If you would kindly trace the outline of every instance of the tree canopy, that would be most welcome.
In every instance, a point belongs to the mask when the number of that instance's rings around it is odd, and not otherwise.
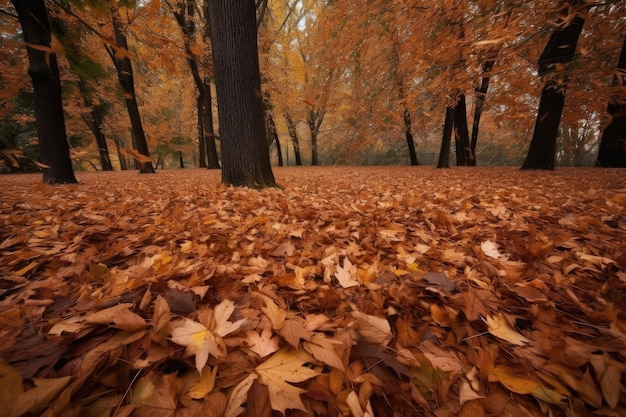
[[[263,101],[272,112],[284,162],[295,165],[297,159],[306,164],[412,164],[405,134],[409,126],[420,163],[433,164],[437,161],[446,109],[462,95],[466,100],[466,115],[470,125],[480,96],[484,100],[477,140],[472,139],[477,164],[520,164],[528,150],[543,84],[537,72],[540,57],[554,28],[574,17],[570,2],[543,0],[517,2],[491,0],[434,2],[295,0],[269,0],[258,4],[257,17]],[[180,151],[190,166],[199,162],[202,138],[214,136],[198,123],[212,123],[219,139],[218,110],[214,87],[207,5],[201,0],[174,3],[166,1],[56,0],[46,2],[52,18],[63,23],[64,36],[53,36],[53,47],[59,58],[68,136],[75,168],[102,168],[101,150],[86,120],[97,106],[103,111],[101,125],[114,169],[131,165],[133,156],[142,160],[133,149],[130,121],[124,110],[125,94],[116,82],[115,68],[105,50],[112,47],[117,57],[130,59],[134,72],[137,104],[142,117],[151,163],[177,167]],[[556,153],[556,164],[593,164],[602,128],[612,120],[606,110],[626,28],[626,7],[621,0],[582,3],[587,11],[585,24],[570,62],[549,63],[567,78],[567,96],[560,127]],[[0,60],[0,107],[2,111],[2,131],[18,132],[3,135],[3,170],[9,170],[13,159],[27,156],[33,115],[22,98],[32,90],[25,78],[27,65],[16,14],[8,0],[0,0],[1,52],[6,59]],[[128,41],[128,49],[117,47],[109,11],[112,4],[119,10],[120,27]],[[211,115],[198,117],[199,97],[213,99]],[[479,90],[484,79],[489,79],[487,92]],[[222,154],[218,139],[216,153]],[[20,164],[28,166],[28,156]]]

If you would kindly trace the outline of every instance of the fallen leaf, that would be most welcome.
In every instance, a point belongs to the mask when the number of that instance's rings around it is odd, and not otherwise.
[[[358,311],[354,311],[350,314],[357,319],[356,327],[359,334],[368,342],[386,345],[392,340],[393,336],[389,322],[385,318],[369,315]]]
[[[45,409],[58,395],[67,385],[71,381],[71,376],[45,379],[37,378],[32,379],[35,387],[22,393],[16,398],[12,398],[12,409],[9,415],[13,417],[18,417],[28,412],[37,414]]]
[[[145,320],[140,316],[129,310],[133,307],[133,303],[124,303],[87,315],[85,318],[85,323],[92,324],[96,324],[111,325],[116,328],[124,330],[133,331],[145,329],[148,326]]]
[[[200,375],[200,379],[190,389],[188,393],[191,398],[196,399],[202,399],[213,390],[217,373],[218,367],[216,366],[211,369],[210,367],[205,367]]]
[[[321,362],[345,372],[345,367],[342,360],[336,351],[336,346],[343,346],[343,343],[326,337],[322,334],[314,334],[309,342],[303,342],[303,346],[307,352],[311,354],[316,359]]]
[[[344,288],[348,288],[360,285],[357,279],[357,267],[351,263],[347,256],[343,261],[343,266],[337,265],[337,270],[335,276],[340,284]]]
[[[196,368],[200,374],[208,360],[210,354],[216,357],[221,356],[221,352],[218,345],[214,334],[200,323],[186,318],[184,318],[178,325],[171,330],[171,340],[175,343],[182,346],[186,346],[185,356],[191,356],[195,355],[195,362]]]
[[[234,322],[228,321],[234,310],[235,306],[233,302],[229,300],[223,300],[220,304],[215,307],[214,311],[214,315],[216,322],[216,326],[215,333],[220,336],[223,337],[229,334],[238,330],[248,319],[241,319]]]
[[[261,334],[257,333],[257,331],[251,330],[246,332],[246,340],[249,346],[250,350],[257,354],[261,359],[268,355],[275,352],[279,349],[280,338],[277,336],[272,337],[272,330],[268,328],[264,328]]]
[[[312,362],[313,358],[303,351],[299,351],[289,348],[282,348],[268,359],[256,367],[255,371],[259,376],[262,383],[268,387],[272,409],[279,411],[284,415],[286,409],[297,409],[307,411],[299,395],[306,390],[291,385],[290,383],[296,383],[305,381],[318,375],[318,372],[304,365]]]
[[[488,327],[488,331],[495,336],[507,341],[515,345],[522,346],[530,342],[531,341],[512,328],[508,323],[504,315],[500,313],[497,313],[493,315],[486,315],[484,320]]]

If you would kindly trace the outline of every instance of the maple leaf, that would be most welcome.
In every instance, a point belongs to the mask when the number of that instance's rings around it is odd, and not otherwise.
[[[359,282],[356,277],[357,277],[357,267],[351,263],[349,259],[346,257],[343,262],[343,266],[337,265],[337,270],[335,276],[343,288],[348,288],[358,286]]]
[[[247,319],[241,319],[235,322],[228,321],[234,310],[235,306],[233,302],[229,300],[223,300],[220,304],[215,307],[214,311],[214,315],[216,323],[215,333],[218,335],[223,337],[233,332],[238,330],[245,322],[246,324]]]
[[[272,337],[272,332],[270,328],[264,328],[260,336],[256,331],[250,331],[246,332],[246,339],[250,347],[250,349],[262,358],[272,353],[276,352],[279,348],[280,338],[277,336]]]
[[[185,355],[190,356],[195,355],[195,364],[199,373],[201,373],[208,360],[209,354],[218,357],[221,353],[215,335],[199,322],[185,318],[179,323],[179,326],[173,328],[171,332],[171,340],[175,343],[186,347]]]
[[[302,382],[320,374],[304,364],[312,362],[313,358],[303,351],[298,351],[289,347],[284,347],[275,353],[267,360],[256,367],[255,371],[259,376],[262,383],[268,387],[272,409],[279,411],[284,415],[287,408],[307,411],[299,395],[306,390],[290,385],[290,383],[295,383]]]

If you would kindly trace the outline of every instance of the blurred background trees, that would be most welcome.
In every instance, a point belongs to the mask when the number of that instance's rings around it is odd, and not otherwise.
[[[543,82],[538,75],[538,63],[559,17],[565,20],[575,18],[563,1],[446,0],[441,2],[385,0],[269,0],[258,9],[258,37],[264,104],[274,122],[283,164],[435,164],[446,156],[450,165],[521,165],[527,156],[536,120]],[[181,152],[185,166],[217,166],[207,146],[215,146],[215,158],[221,157],[218,116],[205,0],[177,2],[160,0],[48,0],[51,19],[61,22],[65,32],[52,37],[59,61],[69,145],[75,169],[107,169],[107,157],[113,169],[134,168],[139,157],[133,150],[133,136],[124,101],[128,94],[120,88],[114,66],[104,47],[115,44],[109,4],[116,5],[129,48],[116,48],[113,53],[129,59],[133,66],[138,110],[141,115],[151,164],[166,168],[179,168]],[[587,15],[571,62],[557,62],[555,70],[567,80],[567,92],[554,152],[556,166],[595,165],[603,129],[617,116],[606,109],[624,90],[624,74],[616,72],[626,32],[626,5],[620,0],[584,3]],[[10,1],[0,0],[0,168],[3,172],[36,170],[37,151],[34,119],[29,100],[32,93],[19,24]],[[454,109],[448,145],[442,143],[447,109]],[[276,143],[271,145],[272,163],[279,164]]]

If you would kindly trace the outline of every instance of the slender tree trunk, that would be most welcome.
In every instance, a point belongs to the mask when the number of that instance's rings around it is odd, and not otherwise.
[[[267,133],[269,137],[270,141],[270,147],[271,143],[275,143],[277,151],[278,162],[278,166],[283,166],[283,162],[281,146],[277,132],[276,126],[273,117],[272,112],[266,111],[267,124],[266,122],[268,132]]]
[[[71,183],[76,183],[71,160],[65,127],[60,79],[56,55],[51,48],[51,32],[48,12],[43,0],[12,0],[21,25],[29,59],[29,74],[33,82],[34,94],[34,106],[43,174],[43,181],[50,184]]]
[[[307,120],[308,125],[310,130],[311,140],[311,166],[319,166],[318,149],[318,136],[319,130],[323,121],[324,115],[323,111],[317,110],[310,110]]]
[[[117,72],[119,81],[125,93],[125,101],[131,124],[134,137],[133,142],[138,153],[145,157],[140,162],[140,173],[154,173],[155,171],[150,158],[147,142],[140,115],[136,99],[132,66],[130,59],[128,57],[128,46],[122,22],[117,7],[116,9],[111,2],[110,7],[114,31],[116,46],[106,45],[107,50],[115,65]]]
[[[411,164],[413,166],[419,165],[416,153],[415,144],[413,139],[411,118],[409,110],[406,107],[403,112],[405,129],[405,135],[408,147]]]
[[[208,78],[205,78],[203,82],[203,90],[204,92],[203,96],[204,100],[203,105],[203,121],[205,141],[208,163],[208,169],[221,169],[218,157],[214,128],[213,120],[211,87]]]
[[[474,164],[472,165],[476,165],[476,149],[480,122],[490,82],[490,76],[482,76],[480,85],[475,88],[475,103],[473,120],[470,146]],[[495,63],[495,59],[488,59],[484,64],[482,69],[484,74],[487,74],[491,72]]]
[[[581,0],[570,0],[562,4],[570,6],[562,8],[567,14],[572,10],[577,10],[575,16],[565,15],[561,17],[561,27],[554,30],[539,60],[539,75],[543,77],[549,76],[543,88],[534,130],[527,157],[521,169],[538,169],[553,170],[555,165],[555,157],[558,129],[565,101],[566,81],[558,81],[559,73],[555,71],[555,64],[565,64],[571,62],[574,57],[577,43],[585,20],[583,14],[588,6]],[[563,80],[567,78],[563,75]]]
[[[625,84],[623,76],[619,77],[615,76],[613,82],[617,88],[614,88],[614,94],[610,97],[607,111],[611,119],[609,123],[602,132],[596,164],[599,167],[615,167],[626,168],[626,95],[622,90]],[[626,73],[626,37],[625,37],[618,63],[617,70],[618,73]]]
[[[446,113],[443,130],[442,143],[437,168],[450,168],[450,163],[449,161],[450,157],[450,153],[451,137],[453,129],[454,121],[454,111],[452,107],[446,107]]]
[[[116,149],[118,158],[120,165],[120,169],[123,171],[128,170],[128,166],[126,158],[122,151],[124,147],[124,146],[121,142],[121,141],[118,137],[114,137],[114,142],[116,146]]]
[[[454,131],[456,151],[457,166],[471,166],[475,165],[473,156],[471,152],[469,137],[467,120],[466,101],[464,94],[460,94],[454,110]]]
[[[284,116],[287,126],[289,135],[293,144],[295,159],[296,166],[302,166],[302,163],[299,143],[299,139],[297,135],[297,129],[295,124],[288,112],[284,112]]]
[[[228,185],[247,186],[258,188],[276,185],[271,166],[265,129],[258,55],[255,2],[247,0],[213,0],[210,4],[210,14],[215,75],[219,113],[219,121],[222,156],[222,182]]]
[[[198,95],[197,100],[197,111],[198,115],[197,118],[198,132],[199,152],[199,167],[203,168],[207,168],[206,143],[206,139],[204,133],[204,108],[203,97],[200,95]]]
[[[91,100],[89,92],[86,86],[86,81],[81,78],[78,83],[80,92],[86,107],[90,109],[89,115],[84,117],[85,122],[94,135],[97,144],[102,167],[102,171],[113,171],[113,169],[110,158],[106,137],[102,128],[103,122],[102,107],[98,105],[94,105]]]

